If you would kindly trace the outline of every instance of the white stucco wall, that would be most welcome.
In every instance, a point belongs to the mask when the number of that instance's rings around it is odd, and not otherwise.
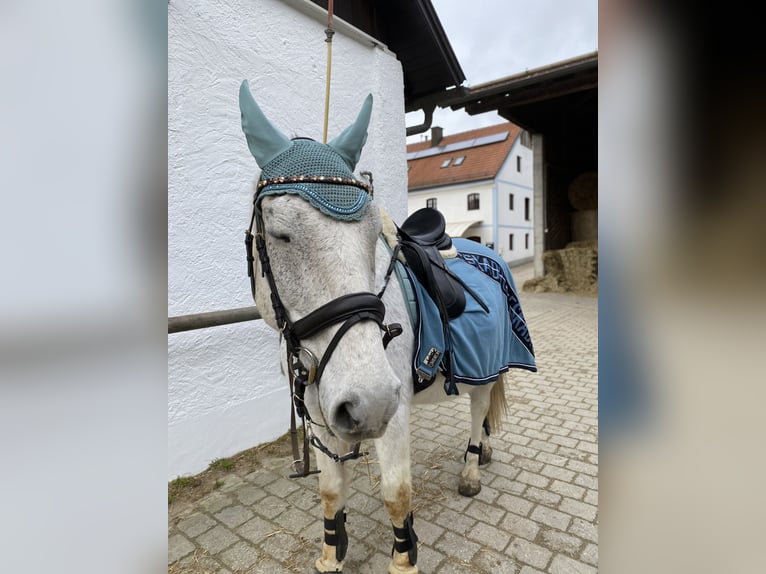
[[[253,183],[259,170],[248,150],[240,125],[238,90],[242,79],[249,79],[252,93],[266,114],[287,136],[303,135],[322,141],[325,80],[325,13],[305,0],[171,0],[168,8],[168,315],[173,316],[253,305],[245,266],[244,231],[249,221]],[[286,381],[279,372],[278,337],[259,320],[245,323],[168,335],[168,478],[203,471],[212,459],[228,456],[282,435],[289,427],[289,399]],[[406,218],[405,124],[401,66],[393,54],[337,22],[333,46],[332,92],[328,139],[332,138],[355,119],[366,93],[373,93],[374,103],[368,141],[356,171],[373,171],[376,195],[398,221]]]
[[[521,136],[514,143],[508,155],[495,180],[497,191],[497,244],[505,260],[511,263],[532,258],[534,251],[534,224],[533,153],[531,149],[521,144]],[[509,234],[514,234],[514,247],[512,253],[509,249]],[[525,219],[525,199],[529,199],[529,219]],[[509,209],[509,194],[514,194],[514,210]],[[521,156],[521,171],[517,171],[517,156]],[[528,247],[525,247],[525,237],[529,234]]]
[[[444,216],[448,224],[467,221],[480,221],[480,223],[471,227],[463,233],[463,237],[474,236],[480,236],[483,243],[492,242],[492,182],[488,180],[479,182],[472,182],[464,184],[458,184],[420,191],[413,191],[408,194],[408,208],[410,213],[426,206],[428,198],[437,198],[437,208]],[[473,193],[479,193],[479,209],[473,210],[467,210],[467,196]]]

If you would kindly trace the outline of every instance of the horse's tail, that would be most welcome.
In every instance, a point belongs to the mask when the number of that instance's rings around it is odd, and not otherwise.
[[[491,391],[490,400],[490,406],[487,416],[492,434],[502,428],[502,423],[503,417],[508,413],[508,405],[505,390],[505,384],[507,373],[502,373],[498,378]]]

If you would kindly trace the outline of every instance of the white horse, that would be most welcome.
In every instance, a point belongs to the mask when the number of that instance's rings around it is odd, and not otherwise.
[[[395,540],[389,572],[393,574],[416,574],[417,544],[411,516],[410,405],[447,400],[441,375],[428,389],[413,394],[412,367],[414,336],[402,290],[396,277],[391,277],[382,296],[386,326],[397,322],[404,330],[383,349],[380,317],[365,315],[347,326],[344,319],[332,324],[325,320],[337,310],[332,304],[350,294],[373,296],[382,290],[392,254],[381,234],[387,221],[372,201],[358,218],[339,218],[305,199],[326,183],[309,173],[280,173],[287,178],[281,183],[275,172],[314,158],[304,156],[316,149],[322,156],[317,162],[338,157],[347,167],[336,184],[366,195],[363,185],[350,184],[347,171],[353,171],[364,144],[370,115],[371,97],[367,100],[355,123],[327,145],[313,142],[299,153],[294,143],[268,122],[253,99],[245,81],[239,91],[243,127],[251,152],[263,170],[256,194],[260,228],[256,236],[266,257],[255,257],[254,281],[255,301],[267,325],[284,332],[322,307],[321,326],[294,338],[301,360],[317,379],[306,386],[304,401],[315,438],[331,453],[345,454],[362,440],[373,440],[380,465],[382,498],[394,529]],[[325,537],[322,552],[314,564],[320,572],[341,572],[344,565],[347,541],[344,525],[349,479],[348,463],[337,462],[315,447]],[[469,448],[458,486],[459,493],[472,497],[481,489],[479,465],[490,461],[491,453],[485,418],[492,430],[497,429],[506,406],[503,374],[496,381],[481,386],[457,384],[458,392],[470,395],[471,427]],[[369,299],[350,297],[351,317],[356,307],[365,307]],[[359,195],[361,204],[370,200]]]

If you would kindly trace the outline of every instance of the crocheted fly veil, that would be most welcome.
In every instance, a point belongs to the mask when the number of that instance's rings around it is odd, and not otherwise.
[[[255,101],[246,80],[241,83],[239,98],[243,130],[250,150],[261,170],[258,186],[258,202],[266,195],[293,194],[298,195],[325,214],[340,220],[358,220],[362,218],[371,199],[367,184],[355,178],[353,172],[367,138],[367,128],[370,120],[372,105],[372,94],[368,95],[355,122],[327,145],[308,139],[290,140],[268,121]]]

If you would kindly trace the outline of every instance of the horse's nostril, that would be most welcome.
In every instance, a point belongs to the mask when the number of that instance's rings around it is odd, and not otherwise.
[[[350,431],[356,430],[359,424],[359,420],[355,417],[356,405],[354,401],[345,401],[336,408],[335,415],[335,421],[337,426],[345,430]]]

